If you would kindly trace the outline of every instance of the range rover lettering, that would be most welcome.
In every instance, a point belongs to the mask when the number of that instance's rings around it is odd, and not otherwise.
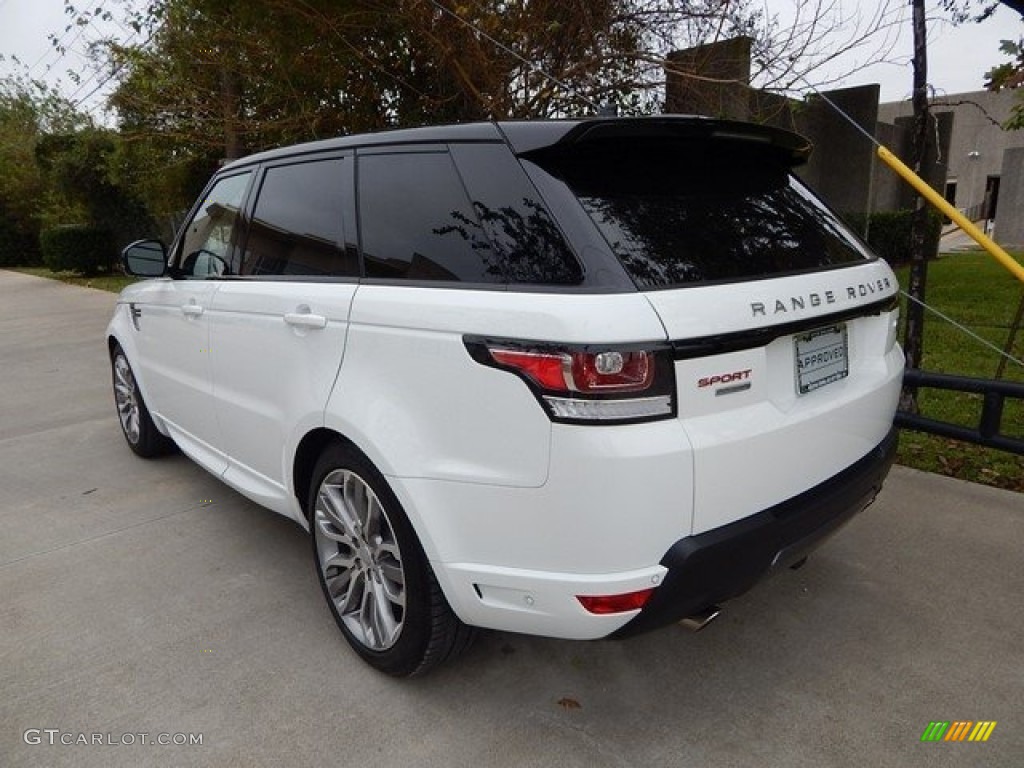
[[[794,564],[874,499],[894,457],[893,419],[904,360],[896,341],[897,285],[893,275],[792,172],[810,153],[804,138],[771,127],[676,116],[468,124],[353,136],[264,152],[226,165],[213,177],[171,245],[142,240],[124,250],[126,269],[147,279],[124,289],[107,332],[117,413],[128,444],[140,457],[156,456],[174,445],[233,489],[310,530],[313,561],[330,610],[349,644],[370,665],[395,676],[418,675],[462,651],[478,627],[575,639],[623,637],[689,618],[699,624],[768,574]]]

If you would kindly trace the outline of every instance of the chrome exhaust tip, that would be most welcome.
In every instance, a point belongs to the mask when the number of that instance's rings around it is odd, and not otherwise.
[[[698,632],[714,620],[720,613],[720,608],[717,606],[710,606],[699,612],[684,618],[679,621],[680,625],[693,632]]]

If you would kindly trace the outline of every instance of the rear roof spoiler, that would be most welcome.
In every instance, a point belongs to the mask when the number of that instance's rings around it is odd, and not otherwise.
[[[692,116],[656,116],[654,117],[600,118],[572,121],[557,120],[538,122],[499,122],[498,126],[515,153],[521,157],[547,150],[625,140],[731,141],[765,145],[774,149],[792,167],[807,161],[812,149],[810,141],[799,134],[770,126],[738,121],[715,119]]]

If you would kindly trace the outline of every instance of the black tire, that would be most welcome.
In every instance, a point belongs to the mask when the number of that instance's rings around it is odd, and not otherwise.
[[[151,417],[126,356],[121,347],[115,343],[111,350],[111,367],[115,404],[118,414],[119,423],[126,441],[133,452],[144,458],[151,458],[169,453],[174,450],[174,444],[172,440],[159,432]]]
[[[338,626],[355,653],[377,670],[396,677],[419,676],[461,653],[471,642],[474,632],[454,615],[440,588],[405,512],[380,472],[352,446],[335,443],[326,448],[314,468],[308,499],[315,566],[322,591]]]

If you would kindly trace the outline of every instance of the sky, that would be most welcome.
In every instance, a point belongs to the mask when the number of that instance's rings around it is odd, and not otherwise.
[[[105,76],[91,69],[84,56],[84,43],[99,36],[97,30],[88,27],[81,36],[77,28],[65,33],[69,18],[64,12],[64,0],[0,0],[0,75],[5,76],[18,69],[10,57],[17,56],[35,77],[58,83],[63,94],[101,118]],[[981,24],[970,23],[957,27],[944,23],[932,23],[929,32],[929,81],[940,95],[982,90],[985,71],[1008,59],[998,52],[999,40],[1024,37],[1024,22],[1019,14],[1003,5],[992,18]],[[890,62],[861,68],[837,85],[851,86],[874,82],[880,83],[882,102],[909,98],[911,86],[910,56],[913,50],[908,11]],[[877,0],[840,0],[845,15],[857,13],[868,16],[877,5]],[[795,0],[761,0],[769,14],[777,13],[783,18],[789,17]],[[839,60],[826,72],[833,76],[858,68],[857,54]],[[62,39],[70,51],[63,57],[54,50],[48,38],[52,32]],[[109,23],[102,31],[125,40],[131,31]],[[117,0],[92,0],[98,4],[113,10],[124,6]],[[68,68],[79,73],[82,79],[76,84],[67,74]],[[928,0],[929,9],[938,5],[934,0]]]

